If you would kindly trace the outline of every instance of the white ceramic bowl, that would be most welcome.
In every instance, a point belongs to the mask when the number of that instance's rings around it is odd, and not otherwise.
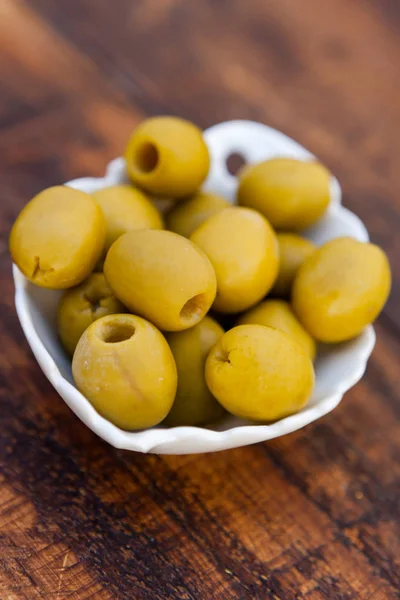
[[[16,290],[15,302],[22,328],[37,360],[44,373],[66,403],[83,422],[98,435],[115,447],[147,453],[172,454],[183,454],[209,452],[242,446],[271,439],[295,431],[327,414],[337,406],[345,392],[351,388],[362,376],[375,342],[374,329],[370,326],[357,338],[349,342],[327,347],[321,347],[316,362],[316,386],[313,396],[305,408],[296,414],[269,425],[256,425],[229,416],[215,428],[187,427],[164,428],[158,427],[138,432],[125,432],[104,419],[75,387],[72,379],[70,362],[65,355],[57,338],[55,324],[56,309],[59,293],[39,288],[29,283],[14,264],[13,271]],[[248,121],[233,121],[219,124],[205,131],[205,136],[211,155],[211,169],[204,188],[216,192],[234,201],[237,179],[228,173],[225,160],[231,153],[240,153],[250,164],[275,156],[288,156],[305,160],[314,158],[308,151],[283,134],[262,124]],[[331,202],[325,217],[304,234],[319,245],[332,238],[345,235],[364,241],[368,241],[368,233],[359,218],[341,205],[341,190],[338,182],[333,177],[331,187]],[[70,181],[66,185],[88,192],[100,189],[126,181],[124,161],[121,157],[108,164],[105,178],[84,178]]]

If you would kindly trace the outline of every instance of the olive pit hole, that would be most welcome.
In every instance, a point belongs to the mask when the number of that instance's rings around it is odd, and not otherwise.
[[[145,142],[136,148],[133,160],[138,171],[143,173],[148,174],[155,170],[159,162],[159,153],[158,149],[154,143],[150,142]]]
[[[84,296],[85,300],[90,304],[90,308],[92,312],[96,312],[101,306],[101,301],[103,298],[103,296],[98,294],[91,294],[85,293]]]
[[[237,176],[241,168],[246,165],[247,161],[240,153],[236,152],[232,152],[226,159],[226,166],[229,173],[233,176]]]
[[[103,342],[108,343],[117,343],[126,341],[130,339],[134,336],[135,332],[135,328],[133,325],[126,323],[119,323],[117,322],[108,324],[103,330],[101,334],[101,338]]]
[[[230,364],[231,364],[230,355],[230,351],[226,351],[222,349],[221,349],[216,353],[215,358],[218,362],[220,362]]]
[[[198,294],[187,301],[182,308],[180,312],[180,317],[183,322],[196,322],[202,318],[207,309],[206,300],[205,294]]]

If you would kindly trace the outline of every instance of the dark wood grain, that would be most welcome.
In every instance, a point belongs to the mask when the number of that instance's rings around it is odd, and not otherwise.
[[[241,0],[114,0],[1,0],[0,5],[0,335],[0,598],[13,600],[42,598],[147,600],[342,599],[382,600],[400,598],[400,380],[398,364],[400,348],[400,240],[399,100],[400,11],[396,0],[320,0],[316,2]],[[384,247],[391,259],[394,275],[393,294],[377,326],[378,342],[364,379],[346,397],[334,413],[303,430],[272,442],[205,456],[159,457],[116,451],[97,438],[68,410],[39,370],[24,339],[15,314],[7,237],[13,219],[26,201],[44,187],[86,174],[101,175],[108,160],[119,155],[133,126],[144,116],[159,113],[179,114],[206,126],[221,120],[240,117],[261,120],[290,134],[322,158],[342,182],[346,204],[364,219],[373,239]]]

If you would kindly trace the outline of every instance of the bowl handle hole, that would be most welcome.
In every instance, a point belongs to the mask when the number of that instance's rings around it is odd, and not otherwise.
[[[238,152],[231,152],[226,159],[226,167],[229,174],[236,177],[241,168],[247,164],[247,162],[243,155]]]

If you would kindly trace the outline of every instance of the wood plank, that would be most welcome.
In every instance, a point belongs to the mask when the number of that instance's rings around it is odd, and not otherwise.
[[[0,176],[2,195],[0,206],[0,334],[5,351],[0,353],[0,597],[15,599],[48,597],[77,599],[104,598],[219,600],[361,598],[379,600],[397,598],[400,587],[399,539],[400,449],[398,354],[400,350],[398,235],[400,220],[397,122],[400,116],[398,97],[399,14],[395,2],[327,0],[301,6],[294,0],[274,2],[227,0],[196,2],[178,0],[110,3],[105,0],[3,0],[0,4]],[[345,202],[365,220],[373,238],[389,252],[396,278],[392,298],[378,325],[378,343],[364,380],[347,395],[336,412],[303,430],[269,443],[205,456],[159,457],[116,451],[97,438],[75,418],[42,375],[27,346],[15,315],[6,237],[17,212],[30,197],[44,187],[86,174],[101,175],[108,160],[119,154],[132,128],[144,115],[160,113],[182,114],[204,126],[230,118],[258,119],[289,133],[322,158],[343,182]]]

